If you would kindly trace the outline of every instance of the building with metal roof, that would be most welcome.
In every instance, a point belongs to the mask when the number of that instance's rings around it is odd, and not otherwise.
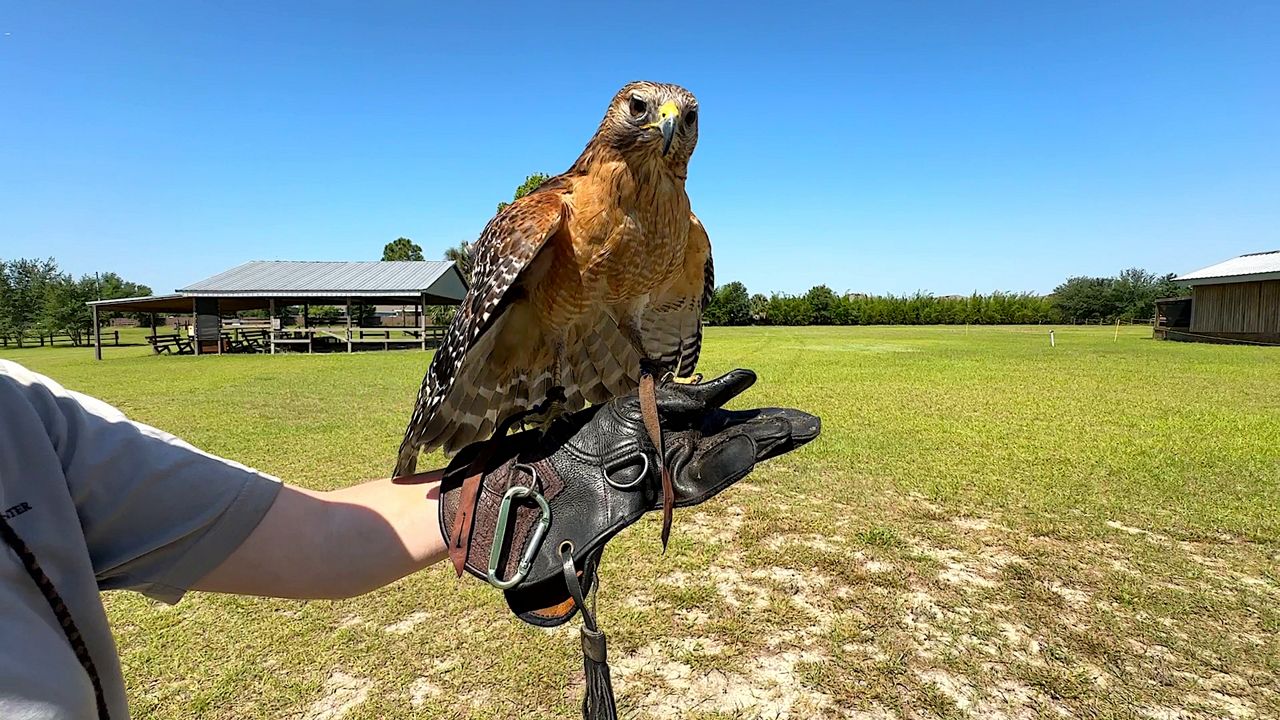
[[[1222,284],[1240,282],[1257,282],[1271,280],[1280,280],[1280,250],[1245,254],[1174,278],[1178,282],[1193,286],[1209,284]]]
[[[338,344],[350,352],[358,346],[402,347],[410,344],[426,348],[431,339],[438,338],[441,330],[425,324],[425,307],[460,304],[468,286],[456,264],[448,261],[251,261],[191,284],[171,294],[90,302],[96,329],[99,311],[163,314],[191,314],[193,322],[187,339],[176,333],[157,336],[153,321],[151,342],[156,351],[199,354],[241,350],[269,351],[304,345],[308,353]],[[352,305],[414,307],[414,325],[400,327],[395,338],[390,329],[353,327]],[[308,309],[313,305],[336,305],[345,307],[345,329],[334,330],[311,326]],[[266,309],[269,320],[250,334],[245,321],[234,317],[237,312]],[[302,307],[301,327],[282,327],[276,310],[294,306]],[[95,332],[95,355],[101,359],[101,345]]]
[[[1190,297],[1165,299],[1157,302],[1157,336],[1169,339],[1214,342],[1233,342],[1255,344],[1280,344],[1280,250],[1245,254],[1174,278],[1178,282],[1190,287]],[[1169,319],[1162,326],[1161,318]]]
[[[251,261],[177,290],[179,294],[191,297],[238,297],[315,298],[375,297],[384,298],[398,295],[407,298],[417,298],[424,294],[439,298],[445,302],[460,302],[467,288],[453,261],[391,261],[347,262],[307,261]]]

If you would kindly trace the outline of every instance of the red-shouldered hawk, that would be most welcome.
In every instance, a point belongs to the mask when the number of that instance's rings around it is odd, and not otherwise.
[[[443,447],[447,455],[488,436],[511,414],[537,406],[554,388],[562,387],[567,411],[635,390],[643,362],[649,371],[691,376],[701,349],[701,315],[714,284],[709,237],[691,209],[685,186],[688,162],[697,142],[698,108],[694,95],[675,85],[633,81],[615,95],[594,137],[571,168],[507,207],[489,222],[475,245],[471,285],[426,373],[396,464],[395,476],[413,473],[420,451]]]

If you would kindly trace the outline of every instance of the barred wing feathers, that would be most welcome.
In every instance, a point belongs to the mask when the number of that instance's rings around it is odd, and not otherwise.
[[[559,192],[542,192],[529,195],[508,206],[487,225],[475,245],[471,285],[425,375],[413,414],[400,447],[394,477],[414,473],[419,452],[449,444],[455,447],[462,447],[471,434],[480,439],[485,416],[490,414],[481,404],[503,389],[480,387],[481,392],[456,393],[459,379],[477,372],[476,366],[484,363],[484,344],[492,345],[492,338],[486,338],[509,303],[520,274],[530,264],[550,238],[564,227],[567,212]],[[469,433],[459,434],[460,426],[468,424]]]

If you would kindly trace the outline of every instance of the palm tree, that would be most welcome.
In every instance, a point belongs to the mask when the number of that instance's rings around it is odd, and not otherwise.
[[[447,248],[444,253],[444,259],[454,262],[458,267],[464,278],[470,283],[471,278],[473,259],[473,243],[470,241],[461,241],[458,246]]]

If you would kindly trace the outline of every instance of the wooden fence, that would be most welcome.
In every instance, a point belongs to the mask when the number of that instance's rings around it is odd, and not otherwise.
[[[24,335],[20,338],[0,335],[0,347],[8,347],[12,344],[17,347],[36,347],[53,346],[62,341],[77,346],[91,346],[93,336],[91,332],[82,336],[79,343],[71,335],[63,333],[54,333],[31,335]],[[103,344],[120,345],[119,330],[101,332]]]

